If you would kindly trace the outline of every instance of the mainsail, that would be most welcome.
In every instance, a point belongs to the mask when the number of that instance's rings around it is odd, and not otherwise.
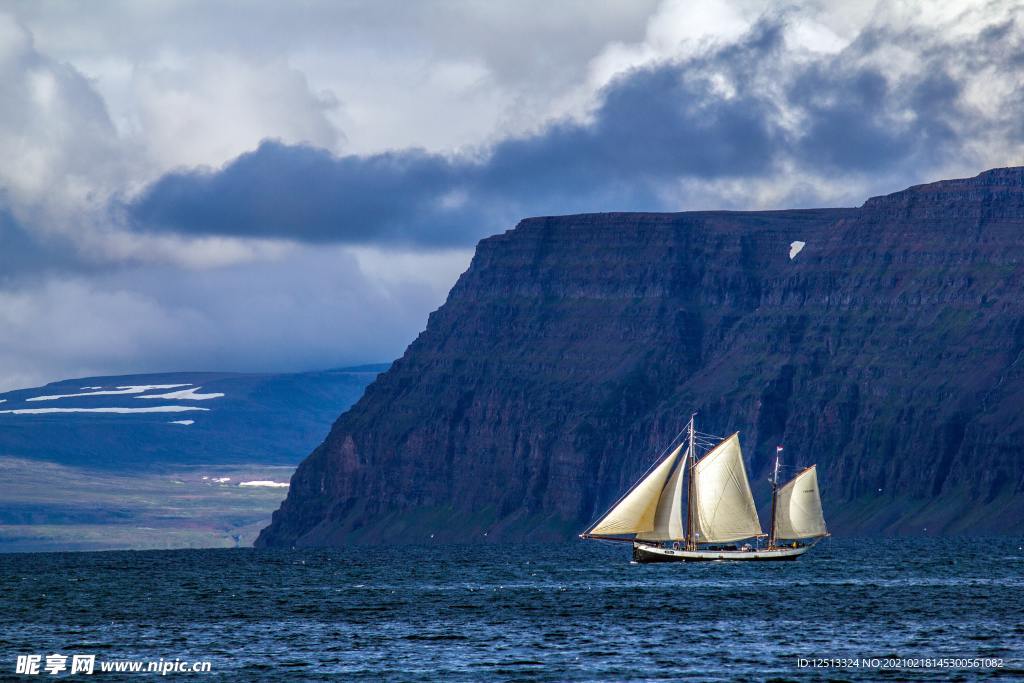
[[[627,534],[637,534],[639,538],[651,540],[664,540],[681,539],[683,535],[680,511],[681,504],[680,499],[683,466],[676,466],[683,448],[681,443],[675,450],[642,479],[586,533],[590,536],[615,536]]]
[[[795,478],[779,489],[777,496],[775,522],[775,534],[777,538],[794,539],[808,538],[826,536],[827,532],[823,515],[815,466],[811,466],[799,474]]]
[[[692,510],[695,514],[694,529],[698,533],[697,542],[701,543],[734,541],[761,535],[762,531],[746,473],[737,433],[723,441],[696,463],[693,469],[695,498]]]

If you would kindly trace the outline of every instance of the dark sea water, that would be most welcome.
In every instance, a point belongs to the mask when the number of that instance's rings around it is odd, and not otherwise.
[[[960,680],[1024,678],[1024,538],[980,539],[825,541],[796,563],[630,564],[628,546],[581,542],[560,546],[459,546],[360,548],[331,551],[210,550],[0,555],[0,679],[13,678],[17,654],[94,653],[98,660],[211,660],[211,674],[180,674],[179,679],[265,680],[346,679],[442,680]],[[1003,667],[884,668],[887,658],[1002,659]],[[860,665],[843,668],[799,668],[799,659],[861,659]],[[123,674],[124,679],[146,678],[146,674]]]

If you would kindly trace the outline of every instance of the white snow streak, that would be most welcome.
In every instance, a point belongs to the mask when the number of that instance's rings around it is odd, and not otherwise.
[[[28,401],[43,401],[92,396],[118,395],[135,394],[143,393],[147,391],[159,389],[168,389],[191,386],[187,384],[152,385],[124,386],[117,387],[116,390],[106,390],[75,394],[49,395],[34,397],[26,399]]]
[[[169,421],[169,424],[173,424],[189,426],[194,424],[196,421],[188,419],[186,420]]]
[[[95,408],[44,408],[0,410],[1,414],[41,414],[64,413],[114,413],[118,414],[179,412],[194,411],[206,411],[210,409],[200,407],[176,405],[166,405],[141,408],[107,407]]]
[[[796,256],[805,246],[807,242],[801,241],[793,241],[790,246],[789,257],[792,261]]]
[[[203,387],[192,387],[192,388],[160,394],[153,394],[134,397],[137,399],[161,399],[184,400],[209,400],[223,397],[226,394],[220,393],[213,393],[203,394],[195,393]]]
[[[289,487],[288,483],[277,482],[266,480],[254,480],[256,481],[239,482],[239,487],[260,487],[283,488]]]

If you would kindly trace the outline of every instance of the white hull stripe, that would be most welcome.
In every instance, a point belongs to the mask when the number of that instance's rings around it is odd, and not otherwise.
[[[696,551],[678,550],[648,546],[637,545],[635,549],[646,554],[667,556],[675,558],[701,560],[756,560],[775,559],[800,556],[809,550],[810,546],[803,546],[796,548],[784,548],[743,551],[738,550],[732,551],[722,551],[700,550]]]

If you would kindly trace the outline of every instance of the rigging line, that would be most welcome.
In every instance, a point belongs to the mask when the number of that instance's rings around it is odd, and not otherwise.
[[[687,427],[683,427],[679,432],[669,443],[662,451],[658,456],[657,460],[661,460],[670,450],[672,447],[680,438],[686,431]],[[653,465],[652,467],[649,469],[653,469]]]

